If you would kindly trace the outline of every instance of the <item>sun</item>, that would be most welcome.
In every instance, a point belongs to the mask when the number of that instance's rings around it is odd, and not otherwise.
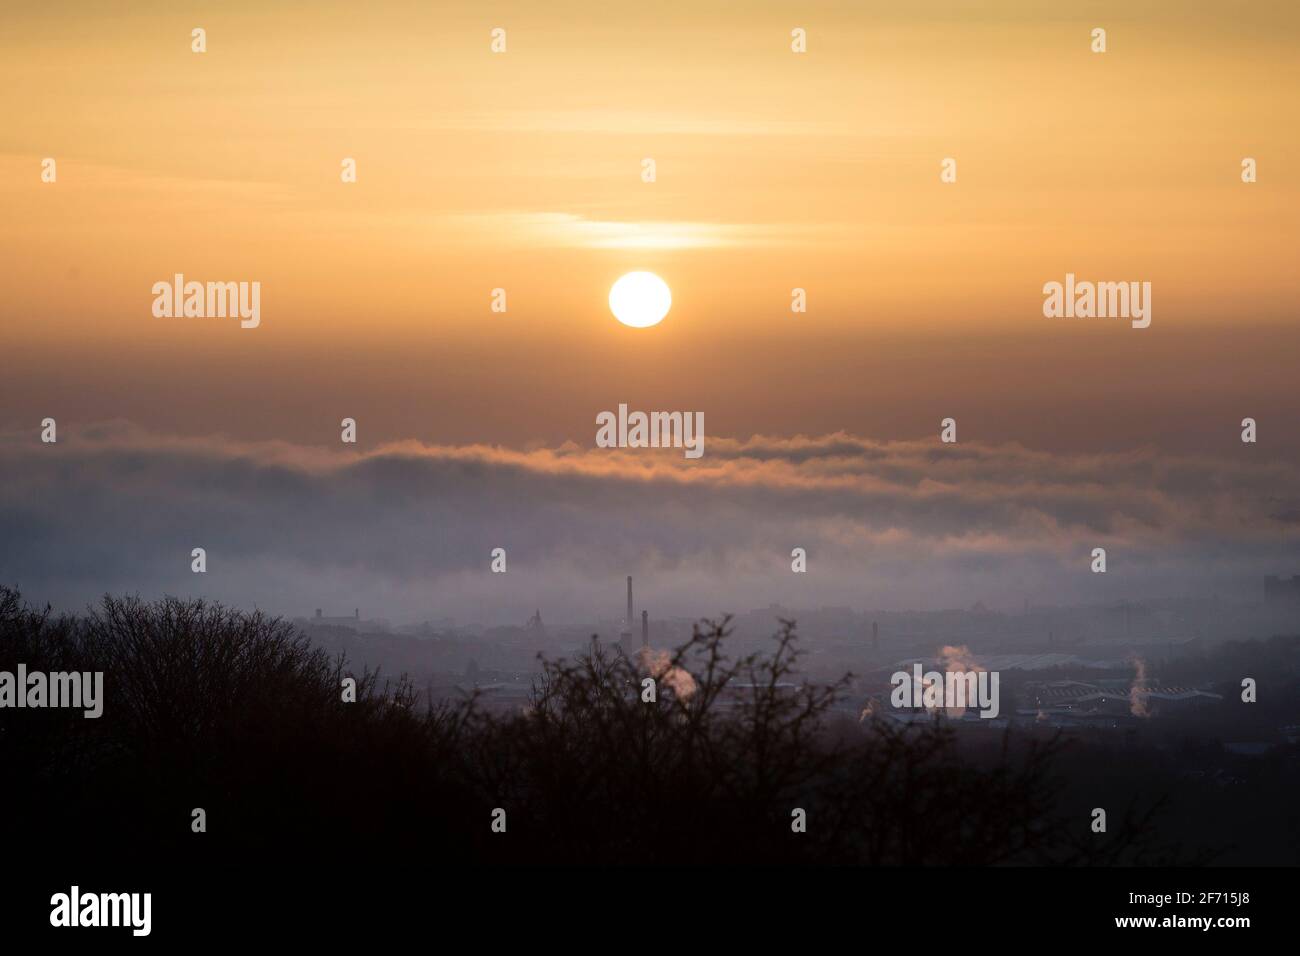
[[[654,273],[643,271],[626,273],[614,283],[609,294],[609,306],[614,316],[625,325],[637,328],[651,327],[661,322],[671,308],[672,296],[668,285]]]

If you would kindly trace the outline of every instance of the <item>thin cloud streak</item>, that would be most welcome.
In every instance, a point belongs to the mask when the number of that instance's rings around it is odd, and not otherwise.
[[[438,222],[450,232],[477,236],[481,241],[498,245],[530,245],[594,249],[656,249],[660,250],[773,246],[831,238],[839,232],[848,232],[850,227],[810,226],[799,224],[725,223],[660,220],[627,221],[594,219],[572,213],[542,211],[508,210],[444,216]]]

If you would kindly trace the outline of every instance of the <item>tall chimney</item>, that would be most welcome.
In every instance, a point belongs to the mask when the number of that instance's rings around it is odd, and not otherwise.
[[[878,633],[878,622],[873,621],[872,630],[872,649],[878,649],[879,644]]]
[[[632,577],[629,575],[627,578],[627,605],[626,628],[630,633],[633,616]]]
[[[649,648],[648,625],[648,611],[644,610],[642,612],[642,648]]]

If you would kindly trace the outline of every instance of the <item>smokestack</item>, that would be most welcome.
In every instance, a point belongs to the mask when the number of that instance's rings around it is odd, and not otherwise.
[[[648,611],[644,610],[642,612],[642,647],[647,648],[649,647],[648,627]]]
[[[355,619],[359,620],[360,618],[359,608],[355,608],[357,609],[354,609],[354,615]]]
[[[872,630],[872,645],[873,649],[878,649],[879,644],[878,633],[878,622],[873,621]]]
[[[630,632],[633,615],[632,576],[627,576],[627,607],[626,626],[628,631]]]

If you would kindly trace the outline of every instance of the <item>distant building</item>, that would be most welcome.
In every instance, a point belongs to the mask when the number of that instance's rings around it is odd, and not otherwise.
[[[1167,715],[1190,708],[1222,701],[1222,697],[1215,693],[1192,687],[1153,684],[1146,686],[1120,681],[1085,682],[1067,680],[1028,684],[1026,688],[1026,698],[1040,717],[1109,718],[1132,716],[1152,716],[1162,712]]]
[[[354,616],[324,616],[321,608],[316,608],[314,617],[306,620],[312,626],[342,627],[357,632],[380,632],[389,630],[389,623],[384,620],[361,620],[359,608],[354,610]]]

